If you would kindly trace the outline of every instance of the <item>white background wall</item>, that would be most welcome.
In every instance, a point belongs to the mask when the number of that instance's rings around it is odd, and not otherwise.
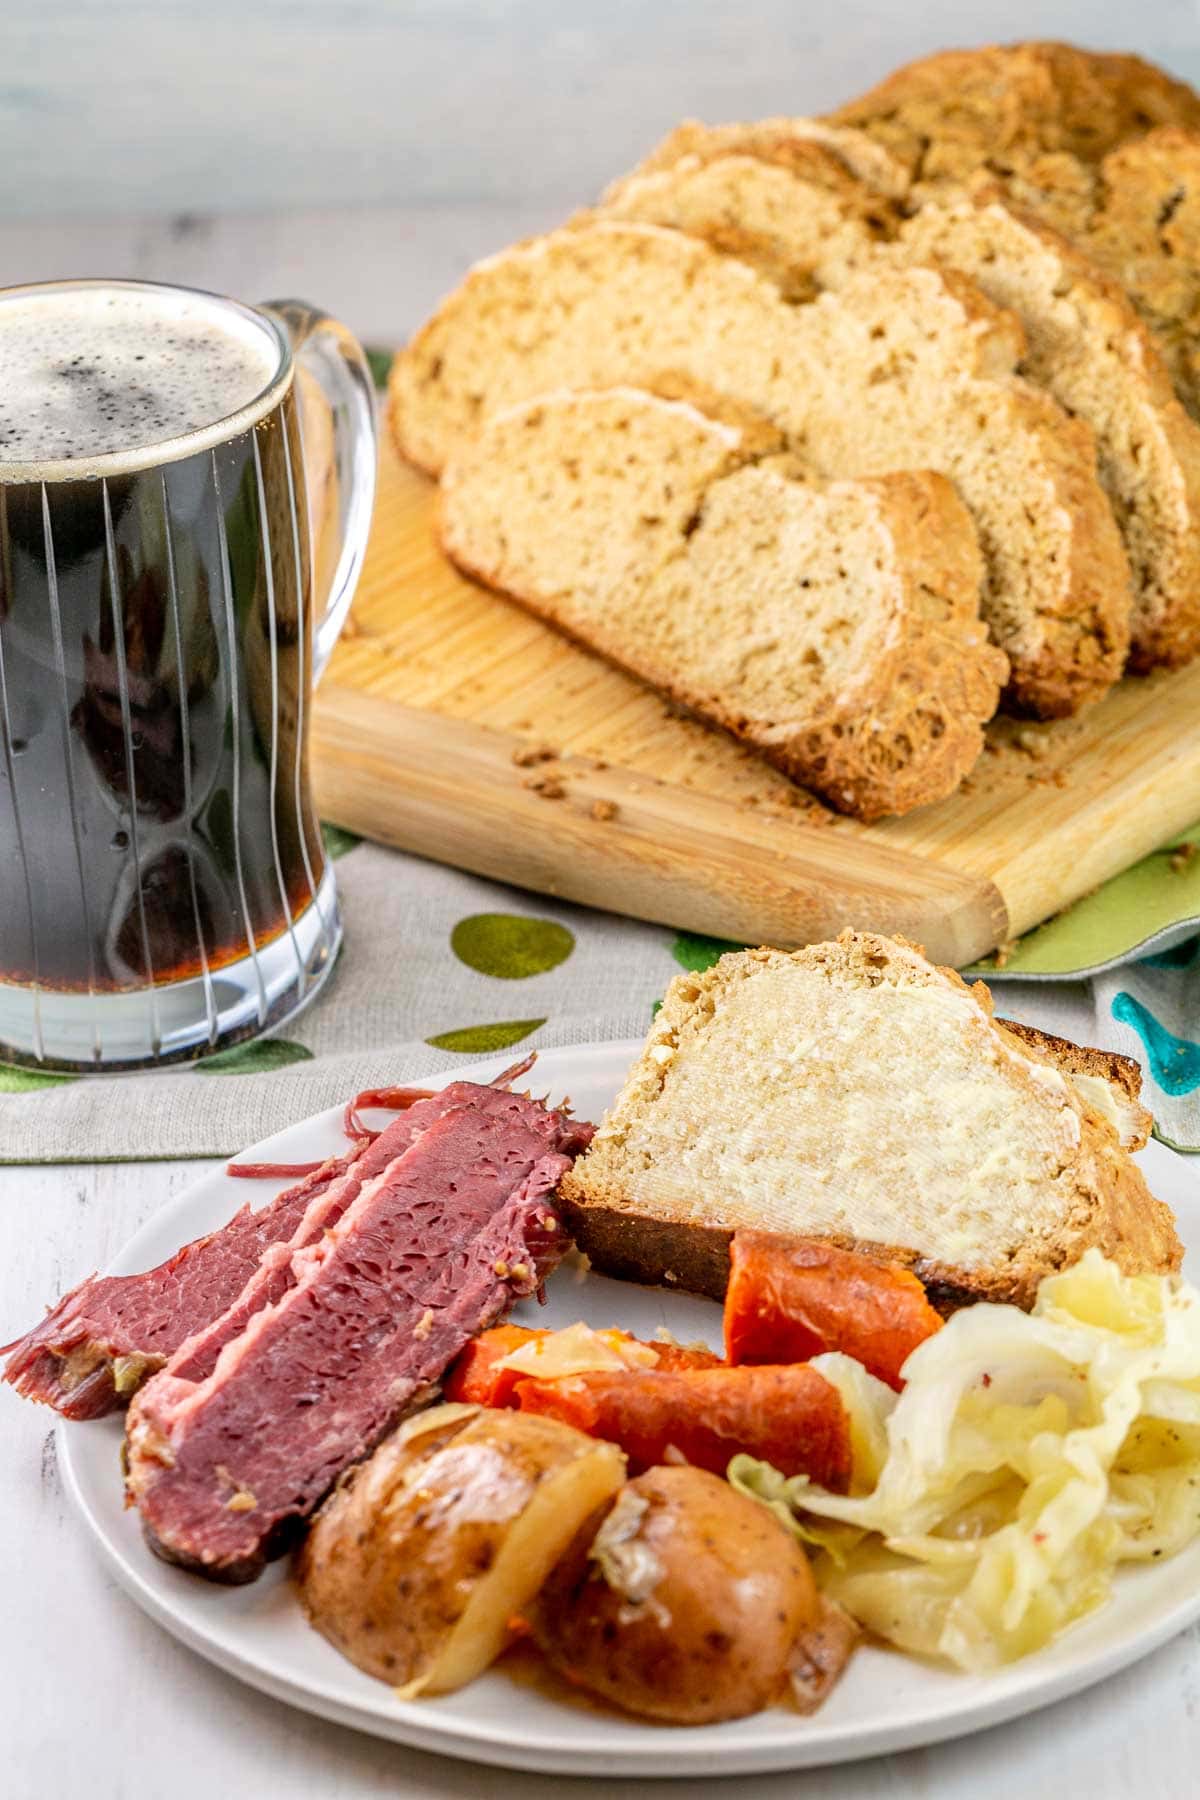
[[[540,203],[558,210],[584,199],[679,116],[738,117],[773,111],[819,111],[870,83],[896,62],[935,47],[1035,35],[1068,37],[1100,47],[1133,47],[1194,79],[1200,78],[1200,6],[1193,0],[765,0],[0,0],[0,214],[49,214],[243,211],[294,205]]]
[[[1200,0],[773,0],[0,0],[0,284],[78,274],[142,276],[208,286],[254,299],[297,292],[335,309],[364,336],[383,343],[405,337],[475,258],[562,219],[689,112],[711,120],[824,110],[868,85],[897,63],[940,46],[1052,35],[1099,47],[1136,49],[1200,84]]]

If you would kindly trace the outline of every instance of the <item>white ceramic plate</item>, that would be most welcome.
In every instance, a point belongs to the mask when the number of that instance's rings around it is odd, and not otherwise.
[[[1146,1654],[1200,1616],[1200,1541],[1171,1562],[1123,1572],[1110,1603],[1047,1649],[997,1674],[973,1676],[943,1671],[881,1649],[861,1649],[830,1701],[811,1719],[776,1708],[739,1722],[696,1728],[654,1726],[558,1699],[498,1667],[465,1690],[436,1700],[401,1703],[387,1686],[361,1673],[304,1623],[283,1563],[246,1589],[217,1588],[158,1561],[142,1543],[135,1513],[124,1511],[119,1470],[120,1419],[59,1425],[59,1455],[68,1486],[113,1573],[139,1604],[167,1630],[230,1674],[310,1712],[421,1748],[497,1765],[596,1776],[708,1776],[806,1767],[865,1757],[946,1739],[1021,1715],[1090,1685]],[[525,1304],[517,1313],[557,1327],[582,1317],[597,1326],[618,1323],[646,1337],[664,1323],[682,1338],[720,1342],[720,1309],[709,1301],[563,1271],[549,1284],[549,1305]],[[235,1182],[219,1172],[202,1180],[147,1222],[112,1265],[112,1273],[131,1272],[158,1264],[183,1243],[221,1224],[248,1199],[261,1205],[284,1184]],[[534,1086],[556,1098],[569,1092],[578,1115],[599,1118],[640,1045],[629,1043],[563,1049],[540,1056]],[[342,1146],[337,1108],[277,1135],[249,1153],[252,1160],[312,1160]],[[1175,1207],[1195,1268],[1200,1232],[1183,1160],[1154,1144],[1143,1154],[1152,1187]],[[502,1057],[453,1075],[485,1080],[503,1067]]]

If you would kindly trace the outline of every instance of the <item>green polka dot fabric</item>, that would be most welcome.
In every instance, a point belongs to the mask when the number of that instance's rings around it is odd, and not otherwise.
[[[238,1046],[189,1070],[105,1079],[49,1076],[0,1065],[0,1154],[10,1162],[226,1156],[363,1088],[404,1083],[497,1053],[643,1036],[674,973],[703,971],[736,945],[724,939],[624,919],[514,890],[376,846],[327,827],[326,847],[336,862],[346,941],[337,969],[317,1003],[273,1037]],[[1015,948],[1004,970],[980,970],[997,985],[997,1010],[1049,1030],[1134,1055],[1146,1070],[1145,1096],[1163,1140],[1185,1151],[1200,1148],[1200,857],[1176,847],[1157,859],[1156,869],[1129,872],[1115,910],[1090,896],[1081,925],[1066,915]],[[1116,956],[1081,978],[1078,960],[1099,945]],[[1190,904],[1195,915],[1190,928],[1180,922]],[[1160,892],[1167,877],[1181,886]]]

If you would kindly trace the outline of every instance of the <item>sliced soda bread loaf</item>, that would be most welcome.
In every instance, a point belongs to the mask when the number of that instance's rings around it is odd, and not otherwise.
[[[610,214],[680,229],[754,265],[794,301],[843,284],[847,271],[877,262],[887,239],[899,240],[882,252],[909,262],[934,262],[967,274],[991,300],[1018,313],[1028,341],[1018,370],[1091,427],[1096,435],[1099,474],[1123,534],[1132,577],[1131,666],[1137,671],[1185,662],[1200,648],[1200,428],[1186,415],[1169,374],[1130,298],[1085,254],[1048,226],[997,197],[928,204],[906,222],[845,169],[832,152],[806,138],[796,140],[797,158],[781,156],[779,129],[764,149],[698,156],[695,152],[618,185],[604,205]]]
[[[577,1240],[598,1269],[640,1281],[667,1282],[719,1297],[725,1287],[729,1235],[743,1224],[883,1250],[915,1269],[943,1305],[984,1298],[1031,1306],[1040,1279],[1096,1245],[1126,1272],[1175,1270],[1183,1256],[1170,1210],[1152,1196],[1110,1122],[1063,1066],[994,1022],[988,992],[930,964],[912,945],[849,931],[835,941],[791,953],[762,949],[727,955],[709,972],[675,977],[641,1055],[589,1149],[560,1184],[560,1205]]]
[[[922,200],[946,185],[957,185],[982,166],[1011,171],[1050,152],[1097,163],[1113,148],[1162,124],[1200,129],[1200,95],[1138,56],[1094,52],[1057,42],[1028,42],[936,53],[899,68],[866,93],[831,112],[829,123],[868,133],[907,171],[915,197]]]
[[[634,389],[551,395],[490,417],[443,471],[437,518],[441,544],[456,563],[713,722],[727,728],[838,808],[868,819],[906,810],[951,792],[977,758],[1006,673],[1003,656],[989,644],[977,610],[981,566],[970,516],[946,479],[930,473],[900,473],[857,482],[798,479],[787,457],[755,458],[755,432]]]
[[[403,454],[434,473],[497,410],[561,387],[596,388],[626,383],[650,388],[671,371],[753,406],[778,426],[815,474],[846,478],[923,467],[949,476],[974,517],[985,559],[984,618],[1012,667],[1010,699],[1043,717],[1069,714],[1107,690],[1123,668],[1128,646],[1131,583],[1120,536],[1096,472],[1091,430],[1013,373],[1025,347],[1019,321],[960,277],[926,268],[874,268],[806,306],[791,306],[754,269],[680,233],[653,226],[604,221],[555,233],[480,264],[396,360],[391,376],[392,424]]]

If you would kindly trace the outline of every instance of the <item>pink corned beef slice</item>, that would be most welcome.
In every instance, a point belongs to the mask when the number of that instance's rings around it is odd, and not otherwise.
[[[461,1081],[411,1106],[370,1143],[359,1144],[327,1162],[256,1212],[245,1206],[223,1228],[188,1244],[158,1268],[128,1276],[92,1276],[62,1298],[31,1331],[9,1347],[4,1377],[26,1397],[49,1404],[71,1420],[94,1418],[121,1408],[146,1377],[164,1365],[177,1347],[231,1307],[266,1259],[260,1302],[276,1299],[290,1280],[290,1254],[334,1223],[365,1181],[378,1173],[431,1122],[449,1108],[498,1089],[528,1066],[519,1063],[487,1088]]]
[[[233,1303],[181,1343],[132,1400],[127,1427],[128,1491],[140,1508],[147,1540],[159,1554],[219,1581],[249,1581],[287,1541],[341,1473],[428,1395],[463,1344],[505,1314],[517,1297],[533,1293],[569,1245],[552,1204],[557,1182],[592,1136],[592,1128],[525,1096],[475,1087],[447,1106],[447,1093],[413,1107],[308,1204],[289,1242],[268,1250]]]

